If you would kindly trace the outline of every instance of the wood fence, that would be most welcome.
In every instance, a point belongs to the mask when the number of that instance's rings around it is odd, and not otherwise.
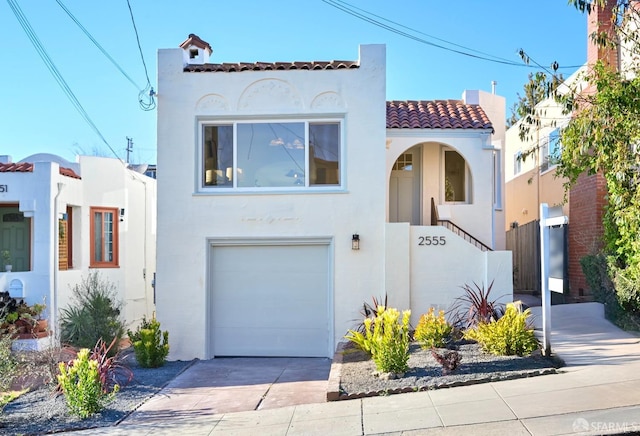
[[[531,290],[540,292],[540,263],[539,222],[540,221],[536,220],[511,229],[506,234],[506,249],[512,251],[513,257],[513,273],[514,291],[518,291]]]

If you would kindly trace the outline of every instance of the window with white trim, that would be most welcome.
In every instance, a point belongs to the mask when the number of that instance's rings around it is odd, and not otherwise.
[[[513,166],[513,172],[514,176],[520,174],[522,170],[522,159],[523,161],[522,153],[521,151],[517,151],[514,155]]]
[[[561,146],[559,129],[555,129],[545,138],[544,138],[540,146],[540,171],[542,172],[546,171],[556,165],[559,160],[561,150]]]
[[[317,121],[265,122],[201,123],[201,188],[263,189],[285,188],[290,189],[330,186],[335,187],[341,185],[341,129],[341,121]]]

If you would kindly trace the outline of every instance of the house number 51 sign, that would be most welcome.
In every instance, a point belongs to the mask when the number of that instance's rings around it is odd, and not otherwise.
[[[421,246],[431,246],[444,245],[446,244],[446,240],[445,236],[421,236],[419,237],[418,238],[418,245]]]
[[[8,192],[8,185],[0,185],[0,193]]]

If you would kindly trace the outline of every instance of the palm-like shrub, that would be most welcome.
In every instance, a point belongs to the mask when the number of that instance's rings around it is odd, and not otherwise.
[[[61,341],[79,348],[93,348],[100,339],[107,343],[112,343],[115,338],[115,345],[109,352],[110,356],[118,352],[117,345],[124,334],[125,330],[124,324],[120,317],[122,304],[116,297],[115,285],[107,280],[101,278],[97,271],[83,278],[80,284],[75,285],[73,289],[72,305],[61,310]]]
[[[501,315],[503,307],[499,302],[490,295],[495,281],[493,281],[485,288],[484,284],[480,285],[474,282],[473,286],[466,284],[461,287],[464,292],[461,296],[455,299],[454,303],[449,312],[455,326],[463,330],[473,328],[482,323],[488,323],[493,320],[497,320]]]

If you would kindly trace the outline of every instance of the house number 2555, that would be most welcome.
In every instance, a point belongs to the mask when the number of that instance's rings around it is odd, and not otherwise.
[[[418,245],[421,246],[429,246],[444,245],[446,244],[446,240],[445,236],[420,236],[418,239]]]

